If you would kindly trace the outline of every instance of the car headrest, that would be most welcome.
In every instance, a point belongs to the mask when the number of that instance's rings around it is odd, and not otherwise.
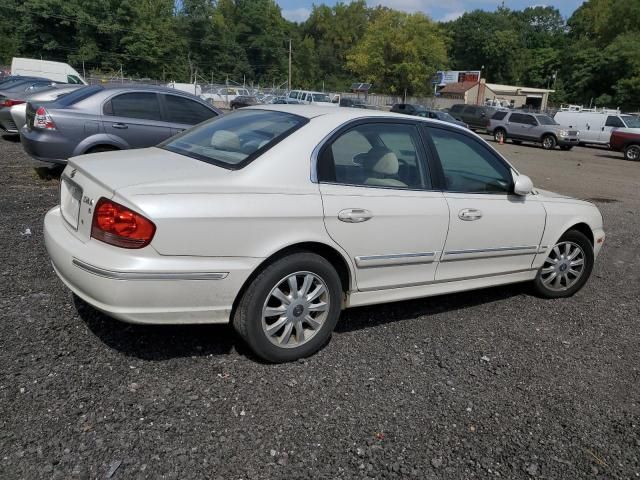
[[[375,147],[367,153],[364,159],[364,168],[374,173],[385,175],[394,175],[398,173],[399,167],[399,162],[395,153],[388,149],[383,147]]]
[[[212,136],[210,144],[214,148],[222,150],[236,151],[240,149],[241,145],[238,135],[230,131],[224,130],[217,130]]]

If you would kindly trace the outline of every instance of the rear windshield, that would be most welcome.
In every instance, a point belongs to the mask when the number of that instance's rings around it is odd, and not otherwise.
[[[191,157],[209,163],[231,169],[241,168],[309,121],[305,118],[288,113],[264,110],[243,109],[228,115],[222,116],[188,130],[183,133],[164,142],[160,147],[173,152]]]
[[[57,105],[65,107],[72,105],[89,97],[102,90],[103,90],[103,86],[95,85],[81,88],[59,98],[56,102]]]

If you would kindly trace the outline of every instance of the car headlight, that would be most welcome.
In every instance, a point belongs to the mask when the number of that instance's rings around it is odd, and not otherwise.
[[[565,137],[569,135],[568,131],[563,129],[562,129],[558,131],[559,136]]]

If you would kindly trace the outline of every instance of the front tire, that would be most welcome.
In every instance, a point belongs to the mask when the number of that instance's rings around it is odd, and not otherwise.
[[[594,259],[593,245],[583,233],[576,230],[570,230],[563,235],[549,251],[548,256],[538,273],[534,281],[534,289],[541,296],[545,298],[557,298],[570,297],[580,290],[587,281],[593,269]]]
[[[632,161],[639,161],[640,159],[640,145],[630,145],[626,147],[624,151],[624,155],[625,159]]]
[[[557,143],[556,138],[552,135],[545,135],[542,139],[542,147],[546,150],[553,150],[555,147]]]
[[[301,251],[282,258],[269,265],[254,278],[248,286],[238,304],[233,319],[233,326],[255,354],[266,361],[277,363],[292,361],[312,355],[322,348],[330,337],[340,315],[342,298],[342,285],[337,272],[327,260],[316,254]]]

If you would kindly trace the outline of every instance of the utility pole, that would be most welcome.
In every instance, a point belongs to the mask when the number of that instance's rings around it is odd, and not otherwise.
[[[288,70],[288,90],[291,91],[291,77],[292,57],[292,42],[290,38],[289,41],[289,49]]]

